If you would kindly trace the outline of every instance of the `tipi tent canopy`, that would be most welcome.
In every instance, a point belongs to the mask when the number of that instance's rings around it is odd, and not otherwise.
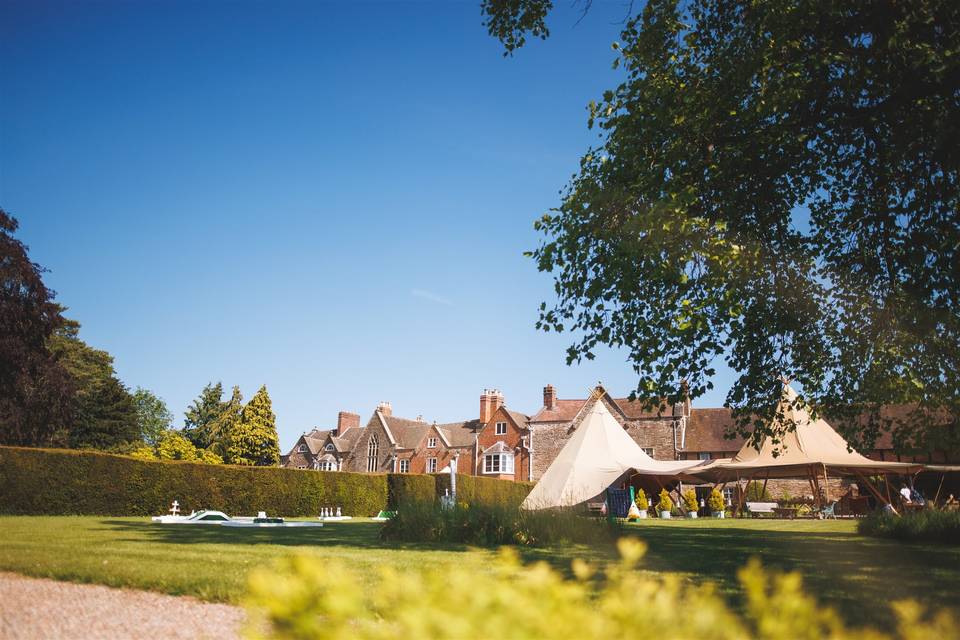
[[[531,510],[580,504],[600,494],[628,472],[645,475],[685,477],[688,469],[700,465],[702,461],[666,461],[656,460],[647,455],[625,431],[598,396],[579,426],[522,504],[522,508]]]
[[[893,474],[911,474],[923,469],[920,464],[874,461],[852,450],[844,439],[822,418],[814,419],[789,384],[785,384],[782,397],[774,418],[774,431],[784,434],[777,443],[769,436],[765,437],[758,451],[750,442],[745,443],[733,459],[726,463],[718,463],[701,470],[699,476],[716,480],[728,480],[741,477],[788,478],[806,477],[811,471],[832,475]],[[783,429],[792,423],[795,429],[787,431]]]

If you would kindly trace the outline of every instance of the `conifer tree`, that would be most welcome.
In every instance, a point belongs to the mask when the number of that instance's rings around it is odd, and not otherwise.
[[[228,403],[222,402],[223,388],[221,381],[215,384],[208,383],[186,411],[185,416],[183,434],[198,448],[208,448],[212,443],[211,426],[220,416],[226,408]]]
[[[279,463],[279,444],[275,421],[275,416],[265,384],[258,391],[243,409],[240,419],[230,435],[228,449],[228,461],[233,464],[265,466],[273,466]]]
[[[221,403],[222,407],[218,415],[207,424],[205,428],[206,438],[208,445],[206,449],[216,454],[229,463],[234,463],[230,458],[229,450],[233,434],[240,421],[244,407],[242,394],[238,386],[233,386],[231,399],[225,403]],[[234,464],[243,464],[239,461]]]

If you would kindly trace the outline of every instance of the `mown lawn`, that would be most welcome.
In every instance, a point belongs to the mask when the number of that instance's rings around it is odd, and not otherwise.
[[[156,526],[144,518],[2,516],[0,520],[0,570],[73,581],[142,588],[174,594],[190,594],[211,601],[240,602],[249,570],[292,552],[349,562],[363,579],[372,579],[376,566],[388,564],[400,569],[428,566],[438,571],[455,565],[485,571],[494,551],[461,546],[387,543],[378,539],[379,522],[330,523],[322,529],[258,530],[197,526]],[[891,620],[885,603],[910,596],[929,606],[950,608],[960,614],[960,547],[932,545],[910,545],[858,536],[852,521],[707,520],[667,522],[652,520],[629,526],[626,531],[645,540],[650,547],[645,561],[646,570],[676,572],[696,581],[711,580],[736,602],[736,570],[750,557],[758,555],[766,566],[802,572],[808,591],[836,609],[852,624],[882,625]],[[601,563],[616,556],[612,545],[606,541],[596,546],[522,551],[524,561],[545,560],[566,572],[575,556]]]

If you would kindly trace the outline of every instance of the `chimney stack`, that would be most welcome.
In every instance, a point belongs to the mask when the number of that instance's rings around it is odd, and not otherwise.
[[[486,424],[493,416],[500,407],[504,404],[503,395],[498,389],[485,389],[480,398],[480,414],[479,419],[482,424]]]
[[[546,410],[554,410],[556,406],[556,390],[552,385],[548,384],[543,388],[543,403]]]
[[[377,404],[377,411],[386,416],[392,416],[392,406],[390,402],[384,401]]]
[[[354,413],[343,411],[338,412],[337,429],[337,436],[342,436],[349,428],[359,427],[360,415]]]

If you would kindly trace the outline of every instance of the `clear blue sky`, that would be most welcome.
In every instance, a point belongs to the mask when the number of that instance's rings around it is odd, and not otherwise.
[[[551,21],[552,37],[508,57],[482,27],[478,0],[426,3],[49,3],[34,0],[0,4],[0,205],[18,217],[33,259],[51,270],[46,279],[82,326],[83,339],[114,354],[119,377],[130,387],[143,386],[163,397],[178,418],[208,380],[239,385],[247,398],[265,382],[273,400],[283,449],[308,428],[333,426],[338,409],[356,411],[366,420],[378,401],[390,400],[396,414],[444,421],[474,417],[483,387],[500,387],[510,408],[529,413],[539,409],[543,384],[553,383],[561,397],[581,397],[600,379],[615,393],[627,394],[636,382],[622,356],[608,352],[592,363],[567,368],[563,356],[569,339],[535,331],[538,303],[552,298],[552,281],[521,254],[539,242],[531,223],[551,206],[597,134],[586,129],[586,104],[619,81],[610,64],[625,3],[598,3],[578,26],[578,12],[561,0]],[[697,405],[718,407],[729,383],[720,378],[717,391]]]

